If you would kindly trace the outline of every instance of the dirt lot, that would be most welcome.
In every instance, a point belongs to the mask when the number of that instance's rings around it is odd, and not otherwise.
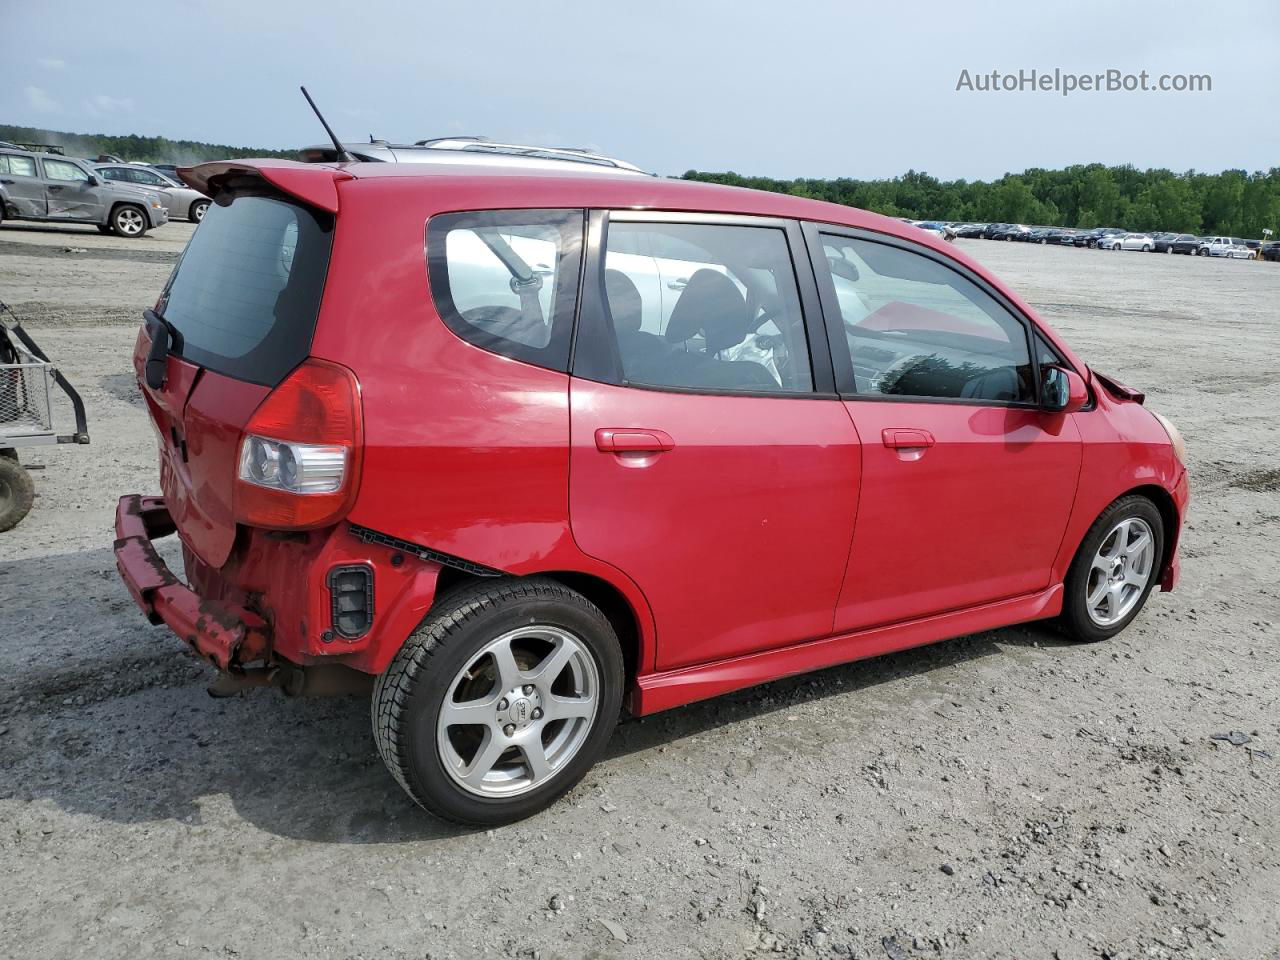
[[[754,953],[808,956],[1040,958],[1280,958],[1280,375],[1280,265],[962,241],[1035,304],[1098,367],[1148,391],[1149,403],[1181,425],[1191,448],[1194,501],[1180,591],[1159,595],[1122,638],[1102,646],[1063,645],[1047,625],[1003,630],[787,681],[621,726],[606,760],[563,802],[535,820],[497,831],[467,832],[434,822],[409,803],[375,756],[364,701],[289,701],[270,693],[219,702],[205,696],[208,675],[164,629],[148,627],[116,578],[110,551],[114,502],[121,493],[156,490],[154,445],[127,363],[141,309],[152,302],[192,227],[174,223],[137,242],[104,237],[91,230],[6,226],[0,233],[0,291],[86,396],[94,444],[40,453],[35,512],[0,544],[0,819],[0,955],[31,957],[740,957]],[[1212,738],[1232,730],[1248,735],[1248,744]]]

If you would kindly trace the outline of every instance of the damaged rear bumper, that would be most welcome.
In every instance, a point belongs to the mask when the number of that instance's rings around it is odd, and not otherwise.
[[[173,574],[153,546],[152,541],[173,534],[176,528],[163,499],[135,494],[122,497],[117,508],[114,550],[119,573],[138,606],[153,624],[165,623],[201,657],[223,670],[264,659],[270,650],[270,632],[267,624],[259,615],[243,607],[204,599]]]

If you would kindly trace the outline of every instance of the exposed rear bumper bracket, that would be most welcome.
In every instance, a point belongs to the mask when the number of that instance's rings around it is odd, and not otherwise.
[[[493,577],[504,576],[503,571],[442,552],[366,528],[352,524],[349,532],[362,542],[380,545],[415,556],[420,559],[456,569],[479,577]]]
[[[260,616],[242,607],[205,600],[173,575],[150,541],[175,533],[176,528],[163,499],[134,494],[122,497],[117,508],[114,550],[119,573],[134,600],[153,624],[165,623],[203,658],[223,670],[237,669],[243,664],[263,659],[269,651],[269,628]]]

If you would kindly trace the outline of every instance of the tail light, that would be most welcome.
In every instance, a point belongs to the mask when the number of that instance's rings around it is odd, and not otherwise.
[[[359,384],[351,371],[339,365],[309,358],[271,393],[251,417],[241,441],[234,501],[237,522],[269,529],[307,529],[332,524],[349,512],[358,487],[362,447],[362,422]]]

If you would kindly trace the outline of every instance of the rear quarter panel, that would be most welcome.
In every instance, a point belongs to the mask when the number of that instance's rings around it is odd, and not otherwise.
[[[429,289],[425,251],[426,222],[437,212],[484,208],[480,199],[434,194],[426,185],[407,191],[404,184],[350,181],[341,184],[341,206],[326,290],[311,353],[351,368],[361,384],[365,446],[360,488],[348,521],[515,575],[557,571],[592,574],[612,584],[630,602],[647,649],[652,647],[652,623],[642,593],[621,571],[582,553],[573,541],[568,522],[569,376],[489,353],[458,338],[439,318]]]

